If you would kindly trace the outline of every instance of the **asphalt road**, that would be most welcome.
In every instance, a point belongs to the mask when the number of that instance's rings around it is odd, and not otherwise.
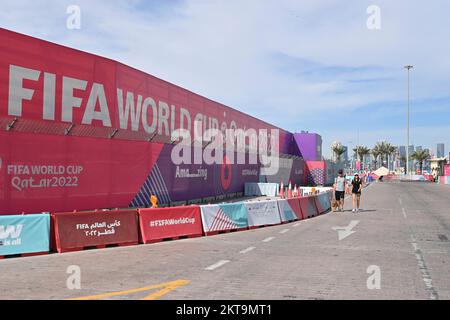
[[[346,200],[346,211],[342,213],[331,213],[307,220],[283,225],[221,235],[129,247],[113,248],[22,258],[0,260],[0,299],[63,299],[76,298],[99,299],[389,299],[450,299],[450,187],[428,183],[373,183],[363,193],[362,212],[352,214],[350,201]],[[67,274],[68,266],[75,266],[75,273]],[[78,267],[81,275],[78,289],[76,279]],[[349,225],[353,229],[346,233],[341,229]]]

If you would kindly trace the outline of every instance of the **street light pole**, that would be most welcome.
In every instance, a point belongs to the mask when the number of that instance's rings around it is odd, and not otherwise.
[[[412,65],[407,65],[403,68],[407,69],[408,77],[408,88],[407,107],[407,137],[406,156],[406,174],[410,174],[409,161],[409,144],[410,144],[409,140],[410,134],[409,135],[410,127],[410,69],[414,68],[413,67]]]

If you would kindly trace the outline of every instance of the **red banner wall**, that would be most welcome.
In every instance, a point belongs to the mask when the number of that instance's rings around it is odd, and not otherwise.
[[[149,195],[144,185],[155,179],[159,180],[151,186],[170,196],[190,191],[169,181],[175,181],[174,175],[163,178],[158,169],[150,176],[151,170],[160,154],[163,144],[171,144],[171,133],[178,128],[190,128],[192,137],[210,128],[225,129],[279,129],[272,125],[236,110],[113,60],[59,45],[0,28],[0,214],[32,213],[41,211],[60,212],[106,208],[127,207],[142,190],[141,196],[148,199]],[[279,141],[280,153],[299,153],[293,151],[292,134],[280,128]],[[203,195],[178,200],[190,200],[202,197],[221,195],[234,186],[226,179],[222,179],[220,188]],[[294,168],[285,175],[293,180],[302,178],[303,169]],[[255,181],[258,174],[247,175],[242,181]],[[208,176],[211,177],[212,166],[208,166]],[[172,161],[170,170],[176,170]],[[140,199],[140,204],[146,203]]]
[[[111,244],[138,244],[138,225],[137,212],[133,210],[128,210],[120,211],[115,211],[80,212],[70,213],[56,213],[51,215],[54,222],[56,246],[59,253],[63,252],[79,250],[84,247],[95,246],[103,246]]]
[[[172,130],[180,128],[190,128],[191,136],[194,137],[194,123],[198,122],[197,130],[215,128],[228,128],[279,129],[263,121],[143,72],[113,60],[91,54],[0,28],[0,118],[18,119],[16,131],[26,119],[29,127],[39,128],[53,126],[53,134],[64,134],[64,129],[74,124],[73,135],[86,135],[85,130],[89,131],[89,136],[106,137],[116,129],[120,129],[116,137],[146,140],[155,132],[164,142],[169,142]],[[291,145],[292,134],[280,128],[279,138],[280,152],[288,153]]]
[[[0,214],[32,213],[37,211],[58,212],[104,208],[127,207],[134,197],[144,182],[153,165],[156,161],[162,148],[162,144],[134,141],[89,138],[85,137],[72,137],[53,135],[37,135],[29,133],[0,131],[0,159],[2,163],[0,167]]]
[[[143,243],[150,243],[160,241],[166,238],[174,238],[182,236],[188,236],[193,237],[202,235],[202,226],[199,206],[180,206],[182,207],[163,208],[141,209],[139,211],[139,221],[142,239]]]

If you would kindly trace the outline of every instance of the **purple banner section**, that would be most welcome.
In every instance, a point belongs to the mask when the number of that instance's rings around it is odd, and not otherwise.
[[[295,184],[299,185],[304,184],[305,180],[305,163],[303,159],[297,158],[299,159],[285,158],[280,158],[279,163],[280,167],[277,174],[273,175],[261,175],[260,182],[279,183],[283,182],[286,186],[290,181],[293,185]]]
[[[307,161],[320,161],[322,156],[321,148],[322,146],[322,140],[320,135],[313,133],[295,133],[294,136],[295,144],[298,148],[302,157]]]
[[[149,206],[149,199],[152,194],[158,197],[159,205],[176,205],[184,203],[203,203],[211,201],[239,196],[243,195],[245,182],[274,182],[279,183],[283,181],[286,185],[290,181],[294,184],[301,185],[304,181],[304,160],[298,159],[279,158],[280,168],[276,174],[267,176],[261,175],[261,164],[231,164],[229,159],[222,164],[205,165],[191,164],[174,164],[171,157],[171,153],[174,146],[170,145],[165,145],[156,162],[140,190],[129,206],[140,207]],[[194,153],[196,149],[192,148],[190,152]],[[247,154],[246,162],[249,162]],[[235,161],[238,155],[235,154]]]
[[[216,200],[222,198],[243,195],[244,187],[246,182],[258,182],[259,178],[260,168],[260,164],[231,164],[229,160],[225,160],[223,164],[215,164],[211,165],[185,164],[175,165],[171,159],[172,145],[165,145],[150,173],[141,189],[130,205],[136,207],[149,206],[149,195],[153,194],[157,196],[160,204],[164,205],[171,204],[171,205],[186,201],[187,203],[206,202]],[[194,147],[190,151],[195,152]]]

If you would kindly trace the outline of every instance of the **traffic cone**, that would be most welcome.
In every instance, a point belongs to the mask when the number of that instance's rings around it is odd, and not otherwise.
[[[292,198],[292,191],[291,182],[289,182],[288,191],[288,198]]]
[[[280,196],[283,200],[284,196],[284,185],[282,180],[281,183],[280,192]]]
[[[293,192],[294,197],[298,197],[298,190],[296,185],[295,183],[294,190],[294,194]]]

